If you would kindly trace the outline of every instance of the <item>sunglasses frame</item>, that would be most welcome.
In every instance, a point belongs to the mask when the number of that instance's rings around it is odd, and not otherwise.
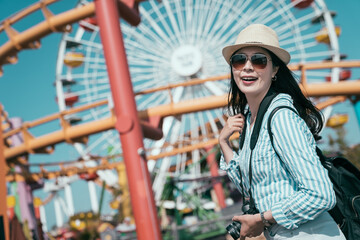
[[[268,56],[263,53],[256,53],[250,56],[245,55],[247,54],[241,53],[237,53],[233,55],[232,55],[230,59],[230,64],[233,69],[238,70],[242,70],[246,64],[249,59],[250,61],[250,62],[254,68],[259,69],[265,69],[269,61],[272,61]],[[238,56],[239,55],[245,56],[245,62],[239,65],[242,67],[234,67],[233,60],[234,57]],[[254,63],[255,59],[252,58],[257,55],[261,55],[265,57],[266,59],[266,60],[265,64],[261,63]]]

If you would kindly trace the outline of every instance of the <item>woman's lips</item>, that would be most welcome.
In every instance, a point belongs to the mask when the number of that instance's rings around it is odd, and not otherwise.
[[[256,81],[258,78],[252,77],[241,77],[242,82],[245,84],[250,84]]]

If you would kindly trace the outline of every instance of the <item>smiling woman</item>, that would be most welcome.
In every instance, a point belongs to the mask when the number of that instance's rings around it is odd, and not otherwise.
[[[258,236],[263,233],[267,239],[314,239],[346,239],[327,211],[334,207],[336,202],[333,188],[326,171],[322,166],[315,151],[316,140],[323,125],[322,117],[318,109],[303,95],[292,73],[286,65],[290,60],[290,56],[288,52],[280,47],[277,36],[274,30],[262,24],[252,24],[241,31],[234,45],[226,46],[223,50],[223,56],[230,65],[231,71],[231,85],[228,108],[232,110],[234,116],[229,117],[219,136],[219,142],[222,153],[220,164],[221,168],[226,171],[229,177],[242,194],[244,215],[234,216],[233,221],[239,222],[237,229],[238,234],[233,239]],[[289,106],[299,113],[299,115],[289,109],[283,110],[276,114],[272,122],[273,134],[275,144],[273,148],[266,130],[266,124],[262,124],[262,118],[266,122],[271,111],[277,106]],[[228,138],[235,132],[239,132],[241,140],[239,150],[234,152]],[[253,134],[257,129],[261,129],[258,135]]]

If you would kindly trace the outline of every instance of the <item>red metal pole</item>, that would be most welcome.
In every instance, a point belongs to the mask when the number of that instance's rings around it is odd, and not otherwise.
[[[210,169],[211,176],[213,177],[217,177],[219,176],[218,169],[218,165],[216,161],[216,159],[215,152],[210,152],[213,151],[213,146],[209,146],[205,148],[209,154],[207,157],[207,163]],[[217,180],[213,181],[213,187],[215,191],[216,196],[218,200],[220,208],[225,208],[226,206],[224,195],[224,190],[223,192],[222,184],[219,182],[214,182]]]
[[[156,240],[161,239],[160,226],[158,221],[156,208],[152,190],[150,178],[143,146],[143,138],[137,113],[136,105],[123,41],[117,8],[115,0],[95,0],[95,10],[100,30],[100,34],[104,52],[114,104],[114,108],[117,119],[116,128],[119,132],[122,146],[133,210],[136,224],[137,238],[140,240]]]

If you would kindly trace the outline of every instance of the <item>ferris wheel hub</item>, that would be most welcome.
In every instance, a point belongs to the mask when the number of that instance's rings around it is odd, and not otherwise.
[[[174,51],[171,57],[171,66],[174,71],[181,76],[191,76],[199,72],[202,66],[202,55],[200,51],[197,47],[190,45],[182,45]]]

